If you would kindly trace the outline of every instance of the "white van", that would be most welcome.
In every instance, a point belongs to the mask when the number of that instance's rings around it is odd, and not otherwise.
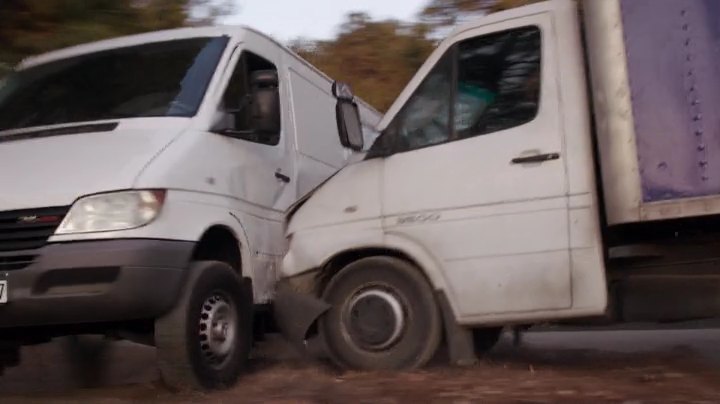
[[[276,272],[286,248],[283,223],[287,208],[364,151],[364,145],[371,143],[380,115],[368,105],[354,98],[348,86],[334,82],[279,43],[255,31],[240,27],[178,29],[113,39],[52,52],[25,60],[0,86],[0,347],[0,369],[18,362],[20,345],[42,342],[57,336],[98,333],[144,341],[157,345],[161,373],[168,384],[213,388],[234,382],[252,344],[253,308],[267,304],[275,287]]]
[[[283,277],[275,303],[280,327],[293,341],[323,342],[328,355],[341,366],[362,369],[418,367],[429,360],[445,337],[453,363],[468,363],[494,345],[504,326],[521,327],[541,323],[609,324],[630,323],[656,324],[720,316],[720,2],[715,0],[552,0],[489,15],[458,27],[430,56],[378,125],[382,133],[363,162],[347,166],[314,193],[288,220],[289,251],[282,265]]]

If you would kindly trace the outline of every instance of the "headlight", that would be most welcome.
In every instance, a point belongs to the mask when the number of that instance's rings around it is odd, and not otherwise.
[[[82,198],[75,202],[57,230],[56,235],[68,234],[124,230],[131,229],[143,226],[151,222],[159,215],[165,199],[165,190],[143,190],[141,191],[126,191],[94,195]]]

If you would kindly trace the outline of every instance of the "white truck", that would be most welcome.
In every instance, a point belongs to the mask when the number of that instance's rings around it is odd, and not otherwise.
[[[290,248],[283,262],[275,307],[279,326],[291,341],[320,342],[329,357],[342,367],[366,369],[412,368],[426,364],[444,340],[454,363],[470,362],[494,345],[503,326],[524,327],[539,323],[591,325],[636,322],[656,323],[720,317],[720,2],[713,0],[552,0],[490,15],[458,27],[427,60],[378,125],[381,133],[363,162],[347,166],[291,211],[287,232]]]
[[[157,345],[160,371],[165,381],[173,386],[212,388],[232,384],[246,360],[253,338],[253,327],[273,293],[277,268],[285,251],[284,224],[285,210],[354,158],[362,156],[373,139],[380,114],[352,94],[348,86],[332,80],[273,39],[244,27],[210,27],[171,30],[113,39],[64,49],[27,59],[0,85],[0,368],[19,363],[20,346],[69,335],[102,334]]]

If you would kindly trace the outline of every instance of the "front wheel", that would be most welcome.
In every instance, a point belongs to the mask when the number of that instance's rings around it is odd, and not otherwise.
[[[191,268],[189,281],[175,308],[155,322],[155,342],[158,353],[158,366],[164,382],[172,387],[179,388],[213,389],[229,387],[233,385],[246,365],[252,342],[252,298],[243,289],[241,279],[229,265],[218,262],[195,262]]]
[[[366,370],[387,369],[411,369],[420,367],[432,358],[441,342],[442,320],[432,289],[417,268],[402,260],[390,257],[371,257],[362,259],[350,264],[333,277],[325,290],[324,299],[333,307],[319,320],[319,330],[332,360],[341,367]]]

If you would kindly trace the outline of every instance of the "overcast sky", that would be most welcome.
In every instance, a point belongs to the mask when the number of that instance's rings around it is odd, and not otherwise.
[[[236,0],[237,14],[226,18],[221,22],[228,24],[240,24],[252,27],[272,36],[281,41],[286,41],[299,37],[304,37],[310,39],[328,39],[335,36],[338,27],[343,21],[346,14],[352,11],[364,11],[369,13],[373,19],[395,18],[402,20],[413,19],[428,0]]]

